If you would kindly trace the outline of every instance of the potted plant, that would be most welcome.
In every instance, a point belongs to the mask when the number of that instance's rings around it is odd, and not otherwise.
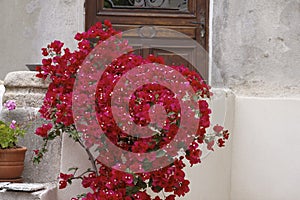
[[[17,145],[18,137],[23,137],[26,131],[20,127],[14,119],[9,123],[0,120],[0,182],[16,182],[21,181],[21,176],[24,168],[24,164],[25,154],[28,148],[22,147]],[[4,104],[4,109],[6,109],[10,112],[16,108],[15,102],[11,100],[7,100]]]
[[[60,174],[59,188],[63,189],[74,181],[79,180],[84,188],[90,188],[90,193],[80,194],[74,199],[92,200],[96,199],[155,200],[172,200],[189,192],[189,180],[186,179],[184,169],[188,167],[185,161],[189,162],[190,166],[200,163],[200,158],[202,151],[200,147],[212,150],[215,143],[222,148],[229,135],[228,131],[217,125],[213,126],[213,130],[209,133],[211,111],[207,101],[211,95],[209,87],[198,73],[183,66],[165,66],[162,58],[150,55],[146,58],[133,54],[132,49],[117,31],[113,29],[110,21],[105,21],[104,24],[98,23],[90,28],[87,32],[76,34],[75,38],[78,42],[78,49],[72,52],[69,48],[62,49],[64,44],[56,40],[41,50],[45,57],[42,61],[42,66],[38,67],[37,77],[44,79],[49,78],[51,81],[42,106],[39,111],[42,117],[50,122],[36,129],[36,134],[42,137],[44,142],[40,150],[35,150],[34,162],[39,163],[47,151],[48,143],[63,134],[67,134],[84,149],[88,156],[92,167],[79,174],[77,166],[70,166],[69,172]],[[150,134],[146,136],[142,126],[150,129]],[[158,83],[163,80],[168,87]],[[116,102],[112,104],[115,95],[117,95]],[[179,81],[181,76],[186,81]],[[89,38],[97,38],[94,42]],[[122,82],[121,87],[116,83]],[[176,96],[172,90],[176,91]]]

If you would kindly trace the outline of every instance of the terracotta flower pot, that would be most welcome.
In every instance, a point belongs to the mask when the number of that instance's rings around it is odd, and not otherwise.
[[[20,178],[24,169],[24,164],[25,154],[28,148],[24,147],[18,147],[16,148],[4,149],[0,149],[0,181],[4,179],[7,181],[7,179],[16,179]]]

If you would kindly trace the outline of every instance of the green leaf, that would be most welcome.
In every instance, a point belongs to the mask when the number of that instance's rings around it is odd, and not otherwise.
[[[139,189],[143,189],[147,188],[147,184],[144,182],[140,176],[138,176],[134,178],[134,185],[138,187]]]
[[[134,177],[134,181],[133,182],[135,186],[139,180],[139,177]]]
[[[186,93],[184,97],[183,96],[182,101],[189,101],[190,100],[190,96],[188,92],[186,90]]]
[[[178,120],[176,120],[176,124],[179,128],[180,126],[180,119]]]
[[[147,160],[149,159],[145,159],[143,162],[142,167],[145,171],[149,171],[152,167],[152,163]]]
[[[152,190],[156,192],[156,193],[160,193],[158,192],[162,191],[163,188],[159,186],[155,186],[155,188],[154,186]]]
[[[78,167],[71,167],[73,168],[69,168],[68,171],[74,171],[78,170]]]
[[[156,156],[159,158],[165,156],[165,154],[166,154],[164,150],[159,150],[158,152],[157,150]]]
[[[177,113],[173,112],[170,112],[166,115],[169,117]]]
[[[0,121],[0,148],[11,148],[15,146],[18,140],[18,136],[24,136],[25,132],[26,131],[19,129],[21,128],[16,127],[16,129],[11,129],[7,124],[2,121]]]
[[[130,173],[131,175],[132,171],[128,168],[126,168],[125,172],[128,173]]]
[[[137,184],[138,187],[143,189],[147,188],[147,185],[144,181],[140,180],[139,180]]]
[[[153,180],[154,179],[150,178],[148,184],[149,187],[152,187]]]
[[[201,113],[199,109],[198,109],[193,112],[195,112],[195,116],[193,116],[197,119],[200,119],[201,115]]]
[[[130,196],[137,193],[139,190],[140,189],[136,186],[129,186],[127,187],[126,188],[126,195],[129,196]]]
[[[80,199],[86,197],[87,195],[88,194],[84,193],[76,196],[78,197],[76,198]]]

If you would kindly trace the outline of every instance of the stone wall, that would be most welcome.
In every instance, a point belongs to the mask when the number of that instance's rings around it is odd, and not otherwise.
[[[39,165],[32,164],[33,150],[41,147],[42,143],[42,138],[34,134],[36,128],[45,122],[40,117],[38,110],[42,104],[48,83],[35,77],[36,72],[19,71],[17,72],[12,72],[7,75],[4,81],[5,91],[3,98],[4,102],[11,99],[16,101],[17,107],[15,110],[9,112],[9,116],[7,110],[3,110],[0,117],[6,121],[16,120],[17,122],[26,126],[28,130],[24,138],[20,138],[18,144],[28,148],[25,161],[25,167],[23,175],[24,182],[33,182],[37,183],[52,182],[57,180],[60,169],[61,147],[61,142],[59,139],[49,146],[49,151]],[[34,119],[29,121],[29,118]]]
[[[221,77],[213,77],[214,85],[222,79],[227,87],[232,88],[236,93],[249,96],[255,96],[268,97],[273,96],[280,97],[287,96],[300,97],[300,21],[300,0],[250,0],[246,1],[234,0],[219,0],[213,2],[213,31],[212,35],[213,39],[212,48],[215,65],[213,70],[220,71]]]

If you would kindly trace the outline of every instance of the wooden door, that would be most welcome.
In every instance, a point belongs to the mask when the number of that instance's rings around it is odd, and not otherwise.
[[[110,20],[116,29],[122,31],[126,31],[136,29],[141,29],[141,32],[129,32],[129,37],[136,38],[143,36],[143,44],[134,44],[143,50],[138,52],[143,55],[147,55],[150,53],[156,55],[163,56],[167,64],[173,64],[178,65],[183,64],[189,67],[201,65],[199,70],[203,78],[207,80],[208,76],[208,64],[207,53],[205,56],[202,51],[199,56],[199,51],[194,44],[187,42],[187,38],[182,38],[177,35],[166,33],[166,29],[174,30],[187,36],[195,41],[208,51],[208,16],[209,0],[86,0],[86,21],[85,28],[87,29],[98,21]],[[154,30],[155,34],[155,40],[153,40],[150,32]],[[187,60],[192,61],[187,63]]]

